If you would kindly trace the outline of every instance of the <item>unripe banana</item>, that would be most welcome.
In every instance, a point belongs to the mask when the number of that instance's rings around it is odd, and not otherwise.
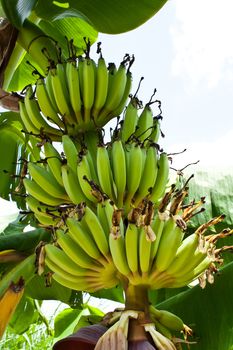
[[[157,152],[156,147],[152,146],[148,148],[147,149],[146,154],[146,158],[139,186],[134,198],[134,205],[137,207],[144,197],[146,197],[152,189],[154,187],[157,175],[158,170],[157,163]]]
[[[114,264],[119,272],[124,275],[127,276],[131,273],[130,269],[128,265],[126,254],[125,243],[124,237],[121,234],[117,236],[110,234],[109,237],[109,244],[112,257]]]
[[[57,230],[56,232],[58,237],[57,242],[62,249],[69,257],[74,263],[83,268],[85,268],[97,271],[97,272],[101,270],[101,265],[97,264],[95,260],[94,260],[68,235],[66,234],[61,230]]]
[[[28,163],[28,169],[31,176],[36,183],[43,188],[44,192],[45,191],[54,197],[60,198],[65,200],[66,202],[68,199],[67,195],[64,190],[64,189],[65,188],[60,185],[52,174],[52,173],[48,172],[43,166],[33,163],[29,162],[31,163]]]
[[[108,90],[108,72],[106,64],[104,59],[102,56],[98,59],[98,63],[96,73],[96,78],[95,95],[93,108],[91,113],[94,119],[96,124],[98,123],[98,116],[100,111],[103,107],[106,101]]]
[[[97,151],[97,170],[99,182],[102,190],[113,200],[115,200],[114,185],[113,177],[111,168],[110,161],[107,148],[104,146],[98,146]]]
[[[151,193],[150,197],[149,197],[151,201],[157,203],[158,201],[163,195],[165,191],[167,183],[168,183],[169,171],[169,164],[168,155],[165,153],[161,153],[160,157],[158,161],[158,171],[156,179],[155,184]]]
[[[109,255],[109,245],[103,228],[98,218],[94,212],[88,207],[86,205],[85,212],[85,213],[82,219],[86,224],[91,232],[92,236],[95,241],[97,246],[105,258]]]
[[[62,159],[59,153],[56,149],[51,143],[47,142],[45,143],[44,144],[44,155],[45,155],[48,166],[51,172],[56,179],[58,183],[62,186],[63,186],[63,182],[61,172]]]
[[[137,125],[137,129],[135,133],[135,136],[140,139],[139,140],[143,141],[149,138],[152,133],[153,129],[153,115],[151,107],[150,109],[150,104],[146,104],[142,112],[139,117]]]
[[[125,195],[126,185],[126,165],[125,152],[121,141],[119,140],[115,140],[112,145],[111,158],[113,173],[114,183],[115,181],[117,192],[117,203],[116,203],[119,208],[123,208],[124,193]]]
[[[111,118],[115,116],[119,116],[122,112],[124,109],[130,94],[132,83],[132,75],[130,71],[127,71],[126,78],[127,79],[126,82],[124,93],[119,105],[117,107],[111,114]],[[108,120],[109,119],[110,121],[110,118],[106,119]]]
[[[70,124],[68,125],[72,125],[76,122],[75,121],[72,115],[72,110],[70,106],[69,94],[67,86],[65,73],[63,64],[62,63],[58,63],[55,68],[51,68],[50,71],[51,79],[51,83],[53,91],[53,94],[60,113],[64,122]]]
[[[139,257],[138,253],[139,237],[139,231],[136,225],[132,223],[129,223],[126,229],[125,236],[125,248],[128,265],[132,273],[137,273],[139,269]]]
[[[152,262],[153,262],[156,256],[158,249],[160,241],[162,235],[165,222],[165,221],[161,219],[159,213],[157,213],[154,217],[152,222],[151,225],[152,229],[154,232],[156,236],[156,238],[154,242],[153,240],[151,247],[151,251],[150,258]]]
[[[58,115],[56,110],[54,108],[47,91],[46,88],[45,83],[45,79],[41,78],[37,80],[36,85],[36,95],[40,109],[44,116],[46,118],[50,121],[51,121],[58,126],[63,129],[64,128],[64,124]]]
[[[40,129],[37,128],[31,120],[29,116],[24,102],[23,101],[19,101],[19,104],[20,116],[24,125],[26,129],[29,133],[32,133],[39,136],[40,134]]]
[[[184,233],[181,227],[177,225],[175,218],[171,217],[172,218],[169,218],[165,224],[160,242],[156,256],[155,263],[156,269],[158,269],[158,271],[165,271],[171,263],[173,260],[176,254],[178,248],[183,238],[184,234]]]
[[[127,142],[127,141],[135,132],[138,121],[138,102],[137,98],[131,98],[131,99],[127,107],[126,108],[124,115],[123,124],[121,130],[121,138],[123,142]]]
[[[95,203],[97,202],[97,198],[92,194],[92,188],[90,184],[90,181],[93,181],[93,179],[90,167],[91,163],[89,163],[89,160],[87,154],[83,154],[80,159],[77,166],[77,174],[80,186],[82,190],[85,195],[90,201]],[[93,161],[91,160],[90,160],[91,162]]]
[[[142,274],[143,275],[148,273],[149,272],[151,260],[150,261],[151,247],[152,242],[146,238],[146,233],[144,229],[144,227],[141,227],[139,231],[139,254],[140,270]]]
[[[94,102],[95,92],[95,62],[91,59],[87,57],[83,60],[82,69],[82,76],[79,77],[82,81],[82,97],[84,108],[84,121],[86,125],[89,125],[91,121],[91,110]]]
[[[80,78],[78,68],[75,61],[68,61],[66,64],[66,76],[71,105],[76,117],[76,121],[78,125],[79,130],[82,130],[83,124],[84,122],[82,114],[82,103],[80,87]]]
[[[73,240],[92,258],[97,259],[97,260],[101,258],[101,253],[96,245],[95,241],[92,236],[90,232],[86,232],[86,231],[82,226],[82,221],[80,222],[77,220],[73,218],[68,218],[66,221],[69,231],[69,233],[68,233]]]
[[[63,135],[62,138],[62,142],[63,148],[67,161],[67,163],[69,166],[73,171],[76,175],[77,168],[78,156],[79,149],[79,145],[76,146],[75,144],[69,135]]]
[[[23,182],[27,192],[41,202],[48,205],[54,206],[58,206],[65,203],[66,201],[63,199],[51,196],[48,192],[44,191],[36,182],[27,178],[24,178]]]
[[[64,187],[70,199],[74,204],[78,204],[82,202],[87,200],[81,189],[76,172],[74,173],[72,169],[70,168],[68,164],[63,164],[61,168]]]
[[[150,306],[149,311],[150,309],[150,314],[152,318],[152,320],[153,322],[155,318],[156,319],[163,325],[169,329],[175,331],[182,331],[184,328],[184,324],[180,317],[168,311],[164,310],[159,310],[152,306]]]

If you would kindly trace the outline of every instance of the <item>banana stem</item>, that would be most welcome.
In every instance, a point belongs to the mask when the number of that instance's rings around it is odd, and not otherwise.
[[[148,291],[148,287],[146,286],[139,285],[135,286],[131,284],[128,284],[125,289],[125,309],[128,310],[134,310],[141,311],[145,314],[145,318],[148,322],[149,318],[149,304]]]

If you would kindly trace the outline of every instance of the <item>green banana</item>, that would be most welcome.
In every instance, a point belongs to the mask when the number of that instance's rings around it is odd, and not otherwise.
[[[72,168],[70,168],[68,164],[63,164],[61,168],[63,182],[65,190],[68,195],[70,199],[74,204],[78,204],[82,202],[87,200],[81,189],[76,172],[73,172]]]
[[[118,208],[122,208],[123,206],[124,196],[126,188],[126,166],[125,151],[122,144],[121,140],[117,140],[112,143],[111,159],[113,174],[113,178],[116,186],[117,194],[117,204]]]
[[[58,115],[56,110],[54,109],[46,88],[46,86],[44,78],[39,78],[36,83],[36,95],[37,99],[40,109],[44,116],[46,118],[50,121],[51,121],[59,127],[59,128],[64,129],[64,124],[63,122]]]
[[[109,246],[107,238],[103,228],[98,218],[94,212],[88,207],[86,205],[85,212],[85,213],[82,219],[85,222],[89,229],[92,235],[93,239],[94,239],[99,250],[103,255],[106,259],[109,254]]]
[[[101,266],[86,253],[70,236],[66,234],[61,230],[57,230],[56,233],[58,238],[57,241],[58,244],[67,255],[74,263],[83,268],[90,269],[98,272],[101,271]]]
[[[65,200],[66,202],[68,199],[66,192],[64,191],[64,187],[61,186],[57,181],[53,175],[42,166],[34,163],[29,162],[28,165],[28,169],[30,174],[32,178],[38,185],[42,187],[44,191],[45,191],[54,197],[60,198]]]
[[[115,185],[113,181],[113,177],[110,162],[108,151],[106,147],[101,145],[102,146],[98,146],[97,151],[97,172],[100,185],[102,190],[113,200],[115,200],[115,194],[114,187]]]
[[[157,213],[154,217],[151,224],[152,229],[154,232],[156,236],[156,237],[155,241],[152,242],[151,249],[150,258],[152,262],[153,262],[156,256],[158,249],[161,237],[163,233],[164,223],[165,225],[165,220],[162,220],[159,213]]]
[[[68,61],[66,64],[66,76],[68,87],[70,101],[71,105],[76,117],[76,121],[78,125],[78,129],[81,131],[83,126],[84,120],[83,121],[82,109],[83,103],[82,103],[80,87],[80,77],[78,68],[76,65],[76,61]]]
[[[27,178],[24,178],[23,182],[26,190],[29,194],[41,202],[48,205],[54,206],[58,206],[65,203],[66,201],[63,199],[51,196],[48,192],[44,191],[42,187],[41,187],[34,181]]]
[[[96,125],[98,122],[98,118],[100,110],[102,109],[106,101],[108,90],[108,72],[105,60],[102,56],[102,54],[98,60],[98,61],[96,73],[95,92],[94,102],[91,113],[93,118],[94,118]]]
[[[69,231],[68,233],[73,240],[92,258],[97,259],[97,260],[101,258],[101,253],[96,245],[95,241],[92,236],[90,232],[87,232],[84,227],[83,229],[82,222],[83,221],[80,222],[77,220],[73,218],[68,218],[66,221]]]
[[[119,116],[122,112],[124,109],[130,94],[131,89],[132,85],[132,75],[130,71],[127,71],[126,78],[127,79],[126,82],[124,93],[122,98],[119,104],[115,110],[113,110],[113,111],[110,116],[111,116],[111,118],[115,116]],[[109,118],[107,118],[107,121],[111,119]]]
[[[90,167],[92,161],[91,159],[89,163],[88,155],[86,154],[82,154],[77,166],[77,175],[81,189],[82,189],[82,191],[85,195],[90,201],[95,203],[97,202],[97,198],[92,194],[92,188],[90,184],[90,181],[93,181],[92,173]]]
[[[153,130],[153,113],[149,103],[147,104],[146,104],[142,112],[139,117],[137,125],[137,129],[135,133],[135,135],[140,141],[144,141],[149,138]]]
[[[155,260],[155,266],[158,271],[165,271],[174,259],[175,256],[178,248],[180,245],[184,235],[184,233],[182,229],[177,223],[175,219],[176,218],[171,217],[166,221],[159,244],[159,245]]]
[[[149,309],[152,320],[154,323],[154,320],[158,320],[162,325],[171,330],[176,331],[182,331],[184,328],[184,324],[181,318],[174,314],[166,310],[159,310],[154,307],[151,305],[150,305]]]
[[[134,135],[138,121],[138,102],[137,98],[133,97],[131,97],[131,99],[128,105],[127,106],[124,114],[123,123],[122,127],[120,131],[121,135],[121,138],[123,142],[127,142],[132,135]]]
[[[29,86],[26,91],[26,94],[24,99],[25,105],[28,115],[31,120],[31,121],[35,126],[37,129],[42,130],[56,141],[58,141],[62,135],[60,130],[54,128],[49,125],[45,120],[40,113],[40,109],[38,103],[33,96],[33,91],[31,86]]]
[[[140,270],[142,274],[142,275],[146,274],[149,272],[151,260],[150,261],[151,247],[152,242],[146,239],[146,233],[143,226],[139,231],[139,243],[138,247],[139,253]]]
[[[50,69],[51,81],[51,83],[56,104],[62,117],[62,120],[70,125],[74,125],[75,124],[75,120],[73,116],[72,110],[70,106],[69,94],[67,86],[65,73],[63,64],[62,63],[58,63],[55,67]]]
[[[156,179],[158,170],[157,163],[157,157],[158,159],[156,147],[152,146],[151,146],[147,148],[146,153],[146,158],[139,186],[134,198],[134,205],[137,206],[141,202],[143,198],[147,196],[153,188],[155,184]]]
[[[150,196],[149,195],[150,200],[156,203],[158,202],[160,198],[164,195],[168,181],[169,173],[169,163],[168,156],[165,152],[161,153],[158,162],[158,170],[156,180]]]
[[[62,159],[59,153],[55,147],[49,142],[45,142],[44,145],[44,155],[45,155],[48,166],[51,172],[56,179],[58,183],[62,186],[63,186],[63,182],[61,173]]]
[[[76,175],[77,170],[78,154],[79,150],[79,145],[75,145],[75,144],[69,135],[63,135],[62,138],[62,144],[63,148],[67,161],[67,163],[69,166],[73,171]]]
[[[125,236],[125,249],[128,266],[133,274],[137,274],[139,270],[139,262],[140,264],[138,252],[139,238],[139,231],[137,227],[134,223],[129,223],[126,229]]]
[[[91,120],[91,110],[94,103],[95,93],[95,69],[96,69],[94,61],[88,57],[83,60],[82,69],[82,75],[80,78],[82,81],[82,89],[81,89],[84,108],[84,121],[87,127],[90,124]]]
[[[116,237],[115,235],[111,234],[109,236],[109,244],[112,257],[114,264],[116,268],[122,275],[127,276],[131,274],[131,271],[128,264],[126,254],[125,244],[125,240],[123,236],[121,234]]]
[[[37,128],[31,120],[28,114],[24,101],[19,101],[19,104],[20,116],[24,125],[26,129],[29,133],[34,133],[32,134],[40,136],[40,129]]]
[[[87,269],[83,268],[78,265],[62,250],[56,246],[52,244],[46,244],[45,247],[45,252],[46,256],[45,257],[45,261],[50,261],[55,265],[57,265],[58,269],[61,268],[66,273],[76,276],[84,276],[87,271]],[[51,268],[55,273],[55,269]],[[49,264],[48,265],[50,268]],[[94,270],[93,273],[94,275]]]
[[[127,146],[126,151],[126,167],[127,171],[126,180],[127,193],[125,199],[125,204],[126,212],[128,212],[129,211],[132,204],[132,200],[134,196],[138,189],[141,180],[143,169],[144,154],[143,153],[141,148],[140,145],[134,143]]]
[[[198,243],[199,237],[197,234],[193,233],[184,239],[181,244],[177,251],[175,258],[167,269],[166,272],[171,275],[176,274],[179,272],[183,272],[183,269],[188,265],[194,254],[198,246]]]

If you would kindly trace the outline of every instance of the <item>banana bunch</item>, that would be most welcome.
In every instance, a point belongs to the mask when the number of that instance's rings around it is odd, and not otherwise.
[[[62,134],[77,135],[81,133],[103,127],[109,120],[120,115],[124,108],[131,89],[132,77],[130,70],[133,60],[129,55],[126,55],[118,68],[112,63],[107,65],[101,53],[97,63],[89,56],[90,49],[88,48],[85,56],[73,57],[57,64],[50,62],[50,67],[45,78],[40,76],[35,84],[35,90],[31,85],[27,87],[25,95],[19,103],[21,117],[24,125],[27,132],[44,139],[48,138],[54,141],[60,141]]]
[[[225,230],[214,235],[204,235],[204,232],[211,226],[215,225],[223,220],[224,216],[220,216],[213,219],[199,227],[194,233],[189,236],[185,237],[185,233],[188,220],[197,213],[195,211],[203,202],[192,203],[182,210],[182,203],[187,194],[187,190],[180,190],[171,195],[175,191],[173,186],[173,189],[166,193],[157,210],[152,202],[145,200],[139,207],[132,209],[128,215],[128,219],[123,232],[121,229],[117,230],[113,227],[110,233],[109,240],[110,249],[113,261],[118,271],[128,280],[131,285],[146,285],[148,289],[173,288],[181,287],[189,284],[198,277],[202,288],[206,282],[213,283],[213,275],[217,271],[216,264],[221,263],[220,255],[221,251],[216,248],[216,243],[219,238],[227,237],[233,233],[233,230]]]
[[[97,138],[93,137],[94,141],[92,146],[89,139],[89,145],[84,146],[67,135],[62,135],[62,146],[63,150],[61,155],[50,142],[45,142],[43,148],[43,157],[36,163],[28,162],[28,170],[31,178],[24,178],[24,185],[29,195],[45,205],[54,206],[63,205],[69,203],[78,204],[85,201],[92,208],[104,197],[110,198],[118,208],[124,208],[124,216],[126,216],[132,208],[139,205],[145,197],[158,204],[166,189],[169,173],[169,162],[168,155],[163,151],[159,156],[157,148],[153,143],[146,146],[140,143],[133,141],[125,144],[119,139],[114,140],[110,145],[97,144]],[[35,212],[33,208],[28,201],[30,209]]]
[[[65,226],[56,230],[57,240],[53,243],[45,245],[45,263],[53,273],[53,279],[59,283],[71,289],[92,292],[105,288],[111,288],[119,284],[118,273],[113,263],[109,248],[108,237],[108,233],[110,230],[110,224],[107,219],[112,206],[107,199],[104,203],[98,204],[98,213],[97,215],[88,207],[83,203],[78,206],[69,212],[65,219]]]

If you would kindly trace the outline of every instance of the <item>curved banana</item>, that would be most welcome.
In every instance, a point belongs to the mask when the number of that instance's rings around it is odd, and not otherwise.
[[[76,174],[68,164],[63,164],[61,168],[62,173],[62,177],[65,190],[68,195],[70,199],[74,204],[78,204],[82,202],[85,202],[87,199],[83,193],[79,183],[78,178]]]
[[[68,218],[66,221],[69,230],[68,233],[73,240],[92,258],[97,259],[97,260],[101,258],[101,253],[96,244],[90,232],[89,232],[83,228],[82,223],[82,219],[81,222],[73,218]]]
[[[169,163],[168,156],[165,152],[161,153],[158,162],[158,170],[156,180],[150,196],[149,195],[150,200],[156,203],[158,202],[158,201],[163,195],[166,189],[166,186],[168,182],[169,174]]]
[[[111,158],[112,168],[113,172],[113,176],[117,191],[117,199],[116,203],[119,209],[123,207],[124,196],[126,188],[126,166],[125,151],[122,144],[121,140],[117,140],[112,143]]]
[[[68,200],[67,194],[66,193],[64,189],[57,181],[53,175],[53,174],[46,170],[43,166],[33,163],[29,162],[28,164],[28,168],[30,175],[35,182],[40,186],[42,187],[44,191],[45,191],[54,197],[60,198],[66,201]]]
[[[93,239],[94,239],[99,250],[103,255],[106,259],[108,257],[109,253],[109,246],[107,238],[103,228],[98,218],[94,212],[87,206],[86,206],[84,215],[82,218],[81,222],[84,221],[88,227],[92,235]]]
[[[138,102],[137,98],[132,97],[130,101],[126,108],[124,115],[123,122],[123,124],[120,131],[121,133],[121,138],[123,142],[127,142],[132,135],[134,135],[138,121]]]
[[[26,178],[24,178],[23,182],[27,192],[33,197],[45,204],[53,206],[58,206],[65,203],[67,201],[66,200],[59,198],[51,196],[48,192],[44,191],[42,187],[41,187],[34,181],[30,179]]]
[[[139,231],[139,249],[138,247],[139,253],[140,270],[142,274],[142,275],[146,274],[149,272],[151,260],[150,258],[151,252],[151,246],[152,242],[146,239],[146,233],[143,226]]]
[[[59,152],[57,150],[50,142],[45,142],[44,145],[44,155],[45,155],[48,166],[51,172],[56,179],[58,183],[62,186],[63,186],[62,174],[61,173],[62,159]]]
[[[151,249],[150,258],[152,262],[153,262],[156,256],[160,241],[162,235],[165,222],[165,220],[162,220],[158,212],[154,217],[151,224],[152,229],[154,232],[156,236],[156,237],[155,241],[152,242]]]
[[[50,126],[41,115],[39,106],[33,95],[33,91],[31,86],[28,86],[24,100],[26,109],[29,117],[36,128],[43,131],[47,134],[53,138],[53,140],[59,140],[62,134],[61,131]]]
[[[101,271],[101,265],[94,260],[76,243],[70,236],[66,234],[61,230],[57,230],[56,232],[58,237],[57,242],[62,249],[74,263],[83,268],[93,270],[98,272]]]
[[[166,222],[163,229],[162,236],[160,240],[159,245],[156,256],[154,265],[152,269],[156,268],[157,270],[161,272],[166,270],[173,260],[176,254],[178,248],[181,243],[182,239],[183,239],[184,233],[181,227],[177,225],[177,223],[174,217],[170,217]]]
[[[50,71],[51,79],[51,83],[56,104],[62,117],[62,120],[70,125],[74,125],[75,121],[72,115],[73,114],[70,106],[69,93],[68,91],[66,79],[64,67],[62,63],[58,63],[55,68],[51,68]]]
[[[99,181],[101,188],[110,198],[114,200],[115,198],[114,188],[114,184],[112,172],[110,162],[108,151],[106,147],[101,145],[102,146],[98,146],[97,151],[97,172]]]
[[[166,272],[171,275],[176,274],[180,272],[183,273],[184,270],[185,272],[185,267],[189,264],[193,257],[195,252],[198,247],[199,235],[198,235],[194,233],[184,239],[178,249],[174,259],[167,269]]]
[[[64,272],[64,276],[67,273],[76,276],[81,276],[85,277],[88,270],[78,265],[62,250],[56,246],[52,244],[46,244],[45,247],[45,262],[51,262],[51,264],[47,264],[54,272],[59,272],[59,267],[61,270],[61,274],[63,269]],[[54,268],[50,266],[53,262],[54,266]],[[96,272],[92,271],[94,276]],[[55,266],[57,266],[57,271],[56,271],[56,267]]]
[[[155,184],[156,179],[158,170],[157,163],[157,159],[158,157],[156,148],[153,146],[151,146],[147,148],[146,153],[146,157],[144,167],[142,174],[140,183],[137,191],[134,197],[134,205],[137,207],[144,197],[146,197],[152,190]]]
[[[128,265],[132,273],[134,274],[138,273],[139,269],[139,264],[140,260],[138,252],[139,240],[139,230],[135,224],[133,223],[129,223],[126,229],[125,236],[125,249]]]
[[[126,254],[125,244],[125,240],[122,234],[116,236],[110,233],[109,238],[109,244],[112,257],[114,264],[115,265],[117,270],[123,275],[127,276],[131,274],[131,271],[128,264]]]
[[[103,107],[106,101],[108,90],[108,72],[105,60],[102,56],[102,54],[98,60],[98,61],[96,73],[95,92],[94,103],[92,109],[91,114],[94,119],[96,124],[97,124],[99,113],[100,111]]]
[[[94,102],[95,94],[95,69],[96,71],[95,63],[93,60],[88,57],[87,57],[83,59],[82,70],[82,76],[79,77],[82,81],[82,97],[84,108],[84,122],[87,128],[91,121],[91,110]]]
[[[109,120],[107,117],[112,112],[119,106],[124,95],[127,79],[126,71],[126,67],[124,62],[122,62],[119,67],[115,73],[114,75],[113,73],[110,81],[110,70],[109,73],[109,85],[108,92],[105,104],[100,112],[98,119],[98,125],[101,124],[103,125],[105,122]]]
[[[137,125],[137,129],[135,133],[135,135],[140,141],[144,141],[149,138],[152,133],[153,129],[153,113],[149,103],[147,104],[146,104],[142,112],[139,117]]]
[[[80,84],[80,79],[78,67],[76,65],[76,61],[68,61],[66,64],[66,77],[67,81],[70,100],[71,105],[76,117],[76,122],[78,123],[78,127],[81,131],[84,122],[82,112],[82,107],[83,105],[81,97]]]
[[[115,110],[113,110],[113,111],[107,119],[107,121],[111,119],[111,118],[115,116],[119,116],[123,111],[124,109],[130,94],[131,89],[132,85],[132,73],[129,71],[127,71],[126,78],[127,79],[126,82],[124,93],[122,98],[119,104]]]
[[[82,155],[81,154],[81,158],[78,163],[77,168],[77,175],[81,189],[82,189],[82,191],[85,195],[90,201],[95,203],[98,201],[96,197],[92,194],[92,188],[90,184],[90,181],[93,181],[92,173],[90,167],[92,161],[89,156],[89,160],[88,157],[88,156],[87,153]],[[90,163],[89,161],[90,159]]]
[[[20,116],[24,125],[26,129],[29,133],[34,133],[32,134],[37,135],[39,136],[41,132],[32,122],[28,114],[24,101],[20,100],[19,101],[19,106]]]
[[[127,174],[126,181],[127,193],[125,199],[125,207],[127,213],[130,210],[133,198],[138,189],[141,180],[143,169],[143,165],[144,157],[145,157],[141,148],[138,144],[133,143],[133,144],[128,145],[126,149],[126,164]]]
[[[62,138],[62,144],[63,148],[67,161],[67,163],[69,166],[73,171],[76,175],[77,168],[78,156],[79,149],[79,145],[75,144],[69,135],[63,135]]]
[[[36,95],[37,99],[40,109],[44,116],[46,118],[50,121],[51,121],[62,129],[64,129],[64,124],[58,115],[56,110],[54,108],[47,91],[45,82],[44,78],[39,78],[36,83]]]

